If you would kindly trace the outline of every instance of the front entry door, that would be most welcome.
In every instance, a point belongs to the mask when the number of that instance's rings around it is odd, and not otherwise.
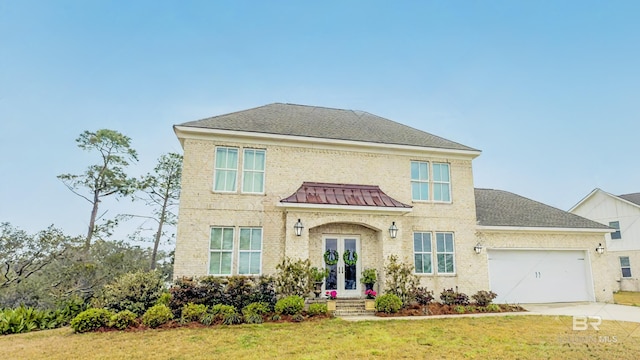
[[[358,236],[324,236],[325,267],[329,270],[329,274],[325,280],[325,291],[337,290],[338,297],[360,297],[360,286],[359,282],[360,276],[360,244]],[[328,259],[329,264],[326,263]]]

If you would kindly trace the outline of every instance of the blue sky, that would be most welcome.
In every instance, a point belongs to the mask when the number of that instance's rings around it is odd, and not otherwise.
[[[639,191],[638,145],[640,100],[640,1],[364,1],[64,1],[0,0],[0,219],[33,233],[53,223],[71,235],[85,233],[91,205],[68,191],[55,175],[80,172],[96,159],[76,147],[75,139],[83,130],[115,129],[131,137],[141,161],[129,171],[136,176],[152,169],[159,154],[182,151],[171,125],[279,101],[367,111],[484,151],[474,162],[475,186],[510,191],[567,210],[595,187],[617,194]],[[131,210],[129,201],[104,202],[109,215]]]

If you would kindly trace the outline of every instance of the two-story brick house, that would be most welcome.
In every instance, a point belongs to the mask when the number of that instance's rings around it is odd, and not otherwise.
[[[362,269],[375,268],[381,276],[386,259],[392,254],[412,264],[423,285],[438,291],[455,286],[468,293],[489,289],[496,291],[503,302],[606,301],[611,299],[611,285],[603,271],[607,268],[595,250],[608,227],[504,191],[473,188],[472,160],[480,155],[480,151],[365,112],[286,104],[272,104],[256,108],[174,126],[184,150],[183,176],[174,273],[179,276],[272,274],[284,257],[310,259],[313,265],[330,269],[331,273],[324,286],[338,291],[339,297],[356,297],[364,294],[359,279]]]
[[[634,193],[619,195],[614,195],[596,188],[569,211],[573,213],[609,226],[611,232],[606,237],[607,256],[612,276],[616,283],[614,290],[631,291],[640,291],[640,193]]]

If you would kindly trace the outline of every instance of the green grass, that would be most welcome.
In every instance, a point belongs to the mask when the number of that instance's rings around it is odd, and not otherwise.
[[[511,359],[570,358],[574,359],[593,358],[635,359],[640,351],[640,324],[624,322],[604,321],[599,330],[573,331],[571,317],[548,317],[528,315],[520,316],[350,322],[337,319],[291,323],[227,326],[122,332],[75,334],[68,328],[0,337],[0,347],[3,359],[225,359],[327,359],[348,358],[369,359],[384,358]]]
[[[640,292],[636,292],[620,291],[621,292],[614,293],[614,302],[617,304],[625,305],[640,306]]]

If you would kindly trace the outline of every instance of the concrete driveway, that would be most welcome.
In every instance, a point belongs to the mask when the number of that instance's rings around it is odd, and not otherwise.
[[[585,302],[579,303],[563,303],[541,304],[519,304],[533,315],[537,314],[544,315],[586,316],[598,316],[605,320],[609,320],[624,321],[640,323],[640,307],[603,303]]]

